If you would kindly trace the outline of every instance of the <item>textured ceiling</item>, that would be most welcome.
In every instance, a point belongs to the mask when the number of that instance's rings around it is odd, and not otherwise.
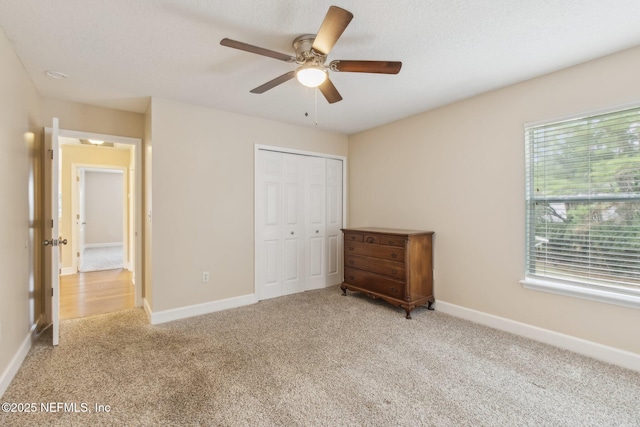
[[[484,92],[639,45],[640,0],[372,0],[368,1],[236,0],[0,0],[0,25],[42,96],[144,113],[150,96],[172,99],[233,112],[351,134]],[[292,40],[303,33],[316,33],[328,9],[333,3],[354,13],[354,18],[329,55],[329,59],[396,60],[404,62],[400,75],[332,73],[331,78],[344,100],[330,106],[323,98],[293,80],[258,96],[248,91],[296,67],[291,64],[218,45],[226,37],[292,55]],[[46,70],[60,71],[70,76],[65,80],[56,80],[46,76]]]

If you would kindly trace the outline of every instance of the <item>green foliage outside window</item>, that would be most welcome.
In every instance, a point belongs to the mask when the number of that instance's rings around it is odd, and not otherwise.
[[[610,284],[635,287],[640,285],[640,108],[626,111],[535,127],[527,128],[527,165],[528,239],[527,272],[531,274],[569,279],[598,284]]]

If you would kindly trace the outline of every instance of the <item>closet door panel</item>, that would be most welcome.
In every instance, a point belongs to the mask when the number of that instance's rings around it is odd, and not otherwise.
[[[280,275],[281,255],[280,257],[281,247],[279,239],[277,240],[268,240],[264,242],[265,262],[264,284],[268,286],[271,285],[278,285],[280,281],[281,273]]]
[[[305,157],[306,180],[305,185],[305,197],[306,201],[305,208],[306,225],[305,229],[307,254],[306,264],[307,270],[305,289],[309,290],[325,287],[326,281],[325,267],[326,259],[325,248],[326,194],[326,159],[318,157]]]
[[[304,291],[305,281],[304,272],[304,214],[305,210],[304,189],[304,157],[291,154],[282,154],[282,176],[283,202],[282,211],[284,215],[284,220],[281,229],[281,238],[283,242],[283,267],[284,275],[282,283],[282,295]]]
[[[257,164],[256,205],[257,226],[256,241],[256,271],[258,299],[271,298],[282,294],[282,251],[281,226],[282,216],[281,177],[282,171],[281,160],[282,154],[268,151],[257,151],[258,160]]]
[[[326,265],[326,279],[325,286],[335,285],[342,282],[342,244],[343,240],[341,234],[343,211],[343,164],[342,160],[334,159],[326,159],[326,207],[325,211],[326,219],[326,256],[327,260]]]

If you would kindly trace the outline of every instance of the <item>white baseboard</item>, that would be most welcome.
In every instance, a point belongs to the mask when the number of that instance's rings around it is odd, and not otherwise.
[[[87,248],[93,248],[112,247],[118,247],[123,246],[123,242],[113,242],[111,243],[99,243],[85,244],[84,246],[85,250]]]
[[[77,272],[76,268],[72,267],[65,267],[60,269],[60,275],[69,275],[76,274]]]
[[[152,311],[146,299],[144,301],[144,307],[151,324],[158,324],[210,313],[253,304],[259,302],[255,294],[248,295],[210,302],[173,309],[155,312]]]
[[[435,306],[436,310],[477,323],[497,329],[508,332],[564,349],[602,361],[640,372],[640,354],[634,353],[564,334],[501,317],[478,311],[441,301],[436,301]]]
[[[30,331],[23,341],[18,350],[5,370],[0,377],[0,397],[3,396],[6,390],[15,376],[23,362],[31,347],[33,336],[37,326],[35,322]]]

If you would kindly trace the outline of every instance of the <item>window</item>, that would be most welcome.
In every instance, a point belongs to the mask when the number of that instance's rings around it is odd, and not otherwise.
[[[625,110],[525,128],[527,178],[526,183],[526,268],[524,286],[544,290],[626,305],[640,308],[640,108]]]

